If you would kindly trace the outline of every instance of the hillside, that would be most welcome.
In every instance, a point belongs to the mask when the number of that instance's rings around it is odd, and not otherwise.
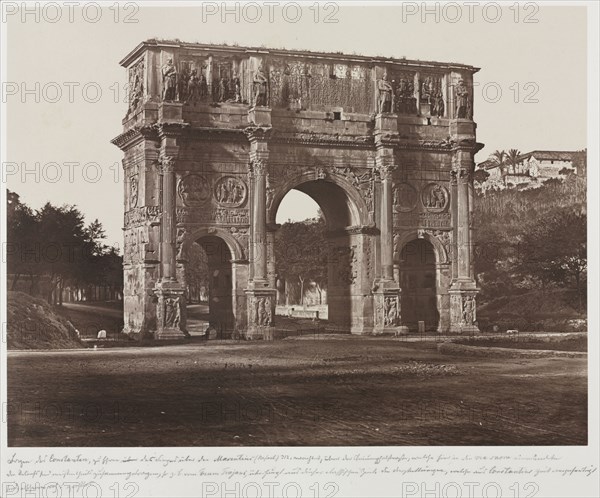
[[[480,289],[478,317],[482,328],[486,329],[498,325],[501,329],[514,327],[529,330],[581,329],[582,320],[586,318],[586,277],[587,271],[586,236],[586,178],[572,173],[564,180],[550,180],[539,188],[526,190],[510,189],[498,191],[476,192],[474,201],[474,267]]]
[[[52,307],[45,301],[21,292],[8,291],[7,299],[7,346],[9,350],[14,349],[68,349],[84,347],[73,325],[67,320],[56,313]]]

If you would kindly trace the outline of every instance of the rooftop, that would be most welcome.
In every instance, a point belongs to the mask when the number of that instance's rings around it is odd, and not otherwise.
[[[557,151],[539,150],[536,150],[520,155],[518,159],[521,161],[533,157],[539,160],[551,160],[568,161],[572,160],[577,152],[575,151]]]
[[[539,150],[535,150],[530,152],[519,155],[517,159],[517,164],[532,157],[538,160],[572,161],[578,152],[576,151],[559,151]],[[499,165],[494,159],[488,159],[487,160],[477,164],[478,168],[491,169],[498,167]],[[504,164],[508,164],[507,159]]]
[[[412,66],[416,68],[445,69],[454,69],[476,73],[480,69],[466,64],[431,61],[411,60],[404,58],[395,58],[379,56],[367,56],[352,54],[345,54],[341,52],[316,52],[305,50],[292,50],[262,47],[250,47],[234,45],[220,44],[187,43],[179,40],[167,40],[149,39],[139,44],[120,61],[120,65],[127,67],[145,50],[149,48],[182,49],[204,51],[208,53],[244,53],[250,55],[290,56],[300,58],[323,59],[355,63],[396,64],[406,66]]]

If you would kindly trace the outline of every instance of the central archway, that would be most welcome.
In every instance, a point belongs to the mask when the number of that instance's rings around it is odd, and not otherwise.
[[[369,293],[368,279],[371,268],[371,235],[366,234],[360,229],[368,212],[361,197],[352,186],[332,178],[318,179],[302,177],[288,183],[276,195],[269,214],[271,226],[275,226],[276,215],[282,200],[292,190],[298,190],[313,199],[319,207],[325,222],[325,240],[315,243],[315,247],[305,246],[294,248],[294,255],[289,257],[300,257],[307,251],[326,251],[327,271],[327,301],[328,313],[327,328],[333,331],[362,333],[365,326],[365,315],[371,303],[366,297]],[[277,261],[274,261],[274,271],[277,272]]]

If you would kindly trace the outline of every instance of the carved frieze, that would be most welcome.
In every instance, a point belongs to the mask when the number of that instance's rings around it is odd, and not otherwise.
[[[239,243],[242,249],[243,253],[243,257],[245,258],[247,257],[249,238],[249,229],[246,227],[236,227],[232,226],[229,230],[230,232],[236,239]]]
[[[177,223],[189,223],[193,224],[202,223],[219,223],[229,225],[245,225],[249,224],[249,216],[247,208],[225,208],[221,207],[211,208],[201,208],[179,207],[176,209]]]
[[[129,196],[130,208],[134,208],[137,206],[138,198],[138,175],[132,175],[129,179]]]
[[[373,264],[373,241],[372,237],[365,237],[363,240],[363,248],[364,256],[363,261],[365,262],[366,266],[365,272],[367,281],[371,281],[374,277]]]
[[[270,296],[249,296],[248,301],[248,314],[250,323],[258,327],[267,327],[272,325],[273,321],[273,311],[272,300]]]
[[[145,68],[144,59],[142,58],[132,66],[129,69],[129,107],[128,112],[134,111],[144,101],[144,76]]]
[[[443,212],[448,207],[449,195],[447,189],[438,183],[429,183],[424,186],[421,192],[421,200],[424,207],[427,211],[434,212]]]
[[[462,301],[462,323],[465,325],[473,325],[476,320],[476,312],[475,297],[471,295],[464,295]]]
[[[172,327],[177,328],[180,326],[181,318],[181,308],[180,297],[164,297],[164,327]]]
[[[335,267],[335,282],[339,285],[351,285],[355,283],[358,277],[356,245],[349,246],[335,247],[331,248],[332,252],[330,262],[334,263]]]
[[[418,229],[418,237],[423,238],[425,233],[426,233],[440,241],[440,242],[443,247],[446,254],[447,261],[452,260],[453,254],[453,246],[452,241],[453,239],[451,230],[442,230],[422,229]]]
[[[373,169],[367,168],[353,168],[345,166],[336,166],[333,170],[334,173],[343,177],[353,185],[359,192],[365,201],[367,208],[371,214],[374,210],[374,205],[373,201],[374,197],[374,187],[375,173]]]
[[[271,86],[270,90],[272,106],[282,108],[321,109],[327,107],[340,107],[351,112],[372,112],[371,105],[374,88],[374,83],[371,79],[368,68],[362,65],[332,64],[325,62],[316,62],[288,61],[280,59],[273,59],[270,71],[270,78]]]
[[[415,213],[395,213],[394,218],[394,227],[410,227],[433,228],[451,228],[451,216],[449,212],[444,212],[438,213],[430,212]]]
[[[125,213],[124,222],[126,228],[147,223],[156,223],[160,221],[162,211],[159,206],[146,206],[144,207],[137,207],[132,209]]]
[[[419,80],[419,91],[421,110],[421,114],[428,114],[432,116],[437,116],[441,117],[445,115],[445,106],[442,87],[443,87],[443,77],[439,74],[435,74],[421,73]]]
[[[275,189],[272,184],[271,175],[267,173],[265,177],[265,184],[266,204],[266,208],[268,213],[271,209],[273,204],[274,198]]]
[[[247,186],[241,179],[233,176],[224,176],[217,180],[214,189],[214,196],[219,205],[226,207],[238,207],[244,204],[247,198]]]
[[[451,294],[451,298],[450,302],[452,321],[462,327],[469,327],[475,325],[477,320],[476,313],[476,306],[475,295],[471,293],[457,293],[455,294]]]
[[[383,320],[384,326],[395,326],[399,324],[400,314],[400,303],[399,296],[396,295],[392,296],[385,296],[384,299]]]
[[[188,174],[180,179],[178,184],[177,191],[185,206],[198,206],[204,204],[210,197],[210,190],[208,182],[204,176],[196,174]]]
[[[176,259],[179,261],[186,261],[188,258],[189,242],[190,236],[186,228],[182,227],[177,227],[176,244]]]
[[[393,192],[393,202],[394,210],[398,212],[408,212],[412,211],[416,208],[418,199],[417,191],[411,184],[404,182],[394,185]]]
[[[394,95],[394,112],[398,114],[405,114],[413,115],[417,114],[417,109],[415,91],[415,72],[397,72],[393,74],[392,84]]]

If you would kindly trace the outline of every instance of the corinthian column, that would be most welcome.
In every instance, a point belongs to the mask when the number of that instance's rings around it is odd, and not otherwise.
[[[452,182],[456,199],[453,219],[456,235],[456,275],[449,290],[450,300],[450,332],[459,333],[478,333],[478,328],[476,318],[476,297],[478,290],[471,269],[472,250],[470,220],[471,215],[470,202],[470,188],[472,180],[473,162],[473,154],[471,150],[460,150],[455,151],[455,159],[452,171]]]
[[[457,151],[457,160],[453,173],[456,183],[457,205],[457,210],[456,215],[458,260],[457,265],[457,279],[461,281],[472,281],[471,268],[471,249],[470,218],[471,212],[469,204],[469,185],[471,177],[472,165],[471,153],[465,151]]]
[[[186,327],[186,311],[185,292],[183,286],[176,278],[176,214],[175,181],[174,159],[164,154],[159,160],[161,167],[162,178],[161,259],[161,278],[156,284],[154,291],[157,298],[156,311],[156,331],[155,338],[161,340],[179,339],[189,336]]]
[[[160,161],[163,181],[162,182],[162,240],[161,244],[162,254],[161,258],[162,280],[167,281],[176,281],[176,276],[175,246],[176,240],[176,222],[175,218],[176,214],[175,197],[175,180],[174,161],[172,157],[166,156],[161,156]]]
[[[252,163],[253,184],[254,188],[253,194],[252,217],[253,249],[254,275],[254,281],[267,284],[267,245],[266,222],[266,161],[263,159],[255,159]]]
[[[386,164],[381,166],[379,170],[381,181],[381,225],[380,229],[382,277],[384,281],[393,281],[393,212],[392,173],[393,167]]]

